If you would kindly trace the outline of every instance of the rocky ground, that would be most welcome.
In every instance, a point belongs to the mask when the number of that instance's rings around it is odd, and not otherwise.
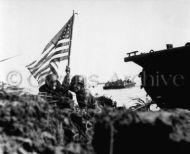
[[[163,153],[167,151],[175,153],[184,153],[190,145],[190,111],[181,109],[169,110],[162,110],[157,112],[135,111],[128,110],[124,108],[105,108],[100,112],[92,110],[85,111],[76,107],[72,109],[63,109],[47,102],[42,97],[27,94],[17,95],[7,93],[3,91],[0,91],[0,153],[11,154],[91,154],[109,154],[132,153],[154,153],[156,152]],[[98,100],[103,104],[107,100],[102,97]],[[109,99],[107,104],[111,103]]]

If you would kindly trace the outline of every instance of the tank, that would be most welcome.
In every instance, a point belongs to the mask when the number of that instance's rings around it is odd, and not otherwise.
[[[140,52],[135,51],[128,53],[127,52],[128,56],[124,58],[124,61],[127,62],[131,61],[139,65],[143,68],[141,73],[139,75],[141,78],[141,87],[144,88],[147,93],[158,106],[162,108],[183,108],[190,109],[190,104],[189,100],[190,96],[189,90],[190,82],[190,72],[189,68],[190,64],[190,43],[187,43],[183,46],[174,48],[172,44],[167,44],[167,48],[163,50],[155,51],[151,50],[147,53],[143,53],[137,54]]]

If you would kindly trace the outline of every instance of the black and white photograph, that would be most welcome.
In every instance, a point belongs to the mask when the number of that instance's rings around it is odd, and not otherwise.
[[[189,95],[190,79],[190,1],[186,0],[56,0],[0,0],[0,154],[123,154],[144,153],[148,154],[161,153],[189,153],[190,141],[190,99]]]

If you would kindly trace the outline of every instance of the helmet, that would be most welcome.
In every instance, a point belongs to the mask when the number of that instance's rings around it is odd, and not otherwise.
[[[45,79],[45,83],[47,84],[52,81],[57,81],[58,80],[58,76],[55,74],[48,74]]]
[[[73,86],[75,84],[80,84],[84,86],[85,86],[85,78],[83,76],[79,75],[75,75],[72,79],[71,82],[71,86]]]
[[[85,78],[83,76],[79,75],[76,75],[72,78],[70,86],[70,90],[76,93],[80,93],[80,92],[84,91],[85,87]]]
[[[56,74],[48,74],[46,77],[45,82],[49,87],[55,89],[58,83],[58,78]]]

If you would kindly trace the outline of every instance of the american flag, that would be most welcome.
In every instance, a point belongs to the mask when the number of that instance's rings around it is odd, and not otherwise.
[[[39,58],[28,65],[26,66],[35,79],[38,81],[39,86],[42,86],[40,85],[44,84],[46,75],[50,73],[55,73],[59,76],[57,69],[58,69],[58,63],[61,61],[65,60],[69,60],[71,43],[72,36],[72,32],[74,17],[74,15],[73,15],[64,26],[53,38],[45,47]]]

